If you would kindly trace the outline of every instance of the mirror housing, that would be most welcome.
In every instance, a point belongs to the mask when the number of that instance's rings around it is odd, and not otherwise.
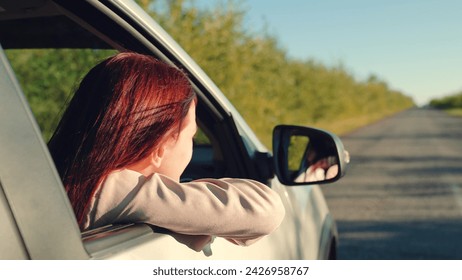
[[[349,153],[345,150],[342,142],[338,136],[327,131],[308,127],[288,125],[277,125],[273,131],[273,152],[275,172],[281,183],[288,186],[295,185],[320,184],[333,182],[345,175],[347,165],[349,162]]]

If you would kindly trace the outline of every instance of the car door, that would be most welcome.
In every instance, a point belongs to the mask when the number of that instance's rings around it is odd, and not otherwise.
[[[47,17],[34,23],[34,19],[12,19],[18,28],[12,36],[21,38],[19,34],[28,34],[26,43],[12,40],[8,30],[3,30],[2,40],[11,48],[23,44],[33,47],[78,48],[110,48],[148,53],[185,70],[189,75],[194,88],[199,98],[198,111],[198,122],[202,132],[195,145],[193,161],[184,174],[183,181],[203,177],[216,177],[227,176],[251,178],[263,181],[280,194],[286,209],[286,216],[282,224],[275,232],[249,247],[240,247],[218,238],[212,245],[212,256],[207,252],[197,252],[188,247],[190,243],[189,237],[175,234],[147,225],[112,225],[83,233],[79,232],[66,196],[33,118],[18,85],[13,83],[11,95],[17,104],[5,111],[9,118],[3,120],[6,128],[2,132],[11,135],[1,141],[14,143],[14,149],[4,148],[7,159],[14,158],[18,169],[5,171],[0,178],[15,221],[31,258],[163,259],[284,259],[317,258],[321,256],[324,229],[329,216],[322,194],[318,186],[305,186],[287,187],[281,184],[270,170],[270,154],[259,142],[240,115],[208,77],[182,49],[146,14],[132,1],[55,1],[61,7],[56,10],[53,2],[47,1],[44,9],[52,11],[53,17]],[[49,232],[57,242],[71,244],[70,248],[50,245]],[[65,36],[44,36],[49,31],[65,30]],[[10,179],[20,176],[23,166],[32,174],[18,180]],[[39,23],[57,28],[40,30]],[[36,32],[29,31],[34,26]],[[10,81],[13,76],[9,70]],[[19,190],[27,195],[21,196]]]

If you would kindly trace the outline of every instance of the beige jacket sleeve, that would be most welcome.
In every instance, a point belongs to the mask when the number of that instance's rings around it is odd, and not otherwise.
[[[147,178],[136,172],[129,170],[122,170],[109,175],[100,187],[96,194],[85,221],[84,228],[92,228],[108,224],[117,223],[138,222],[147,223],[168,229],[178,233],[190,235],[210,235],[222,237],[240,245],[247,245],[265,235],[269,234],[279,226],[285,214],[284,207],[278,194],[265,185],[252,180],[240,179],[203,179],[185,183],[179,183],[165,176],[157,174]]]

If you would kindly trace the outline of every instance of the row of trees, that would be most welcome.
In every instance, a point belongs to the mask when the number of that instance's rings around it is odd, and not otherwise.
[[[436,99],[432,99],[429,104],[433,107],[441,109],[462,109],[462,92],[459,93],[451,95],[441,98]]]
[[[138,3],[167,30],[210,76],[241,113],[264,143],[271,146],[271,130],[276,124],[285,123],[322,127],[337,133],[341,133],[415,105],[410,98],[389,88],[387,84],[374,76],[364,81],[358,81],[341,65],[334,67],[328,67],[314,60],[299,60],[288,57],[285,50],[279,46],[277,39],[264,31],[256,33],[246,30],[243,24],[245,13],[238,3],[231,1],[211,9],[198,9],[193,1],[181,0],[139,0]],[[16,72],[44,134],[45,140],[51,135],[63,106],[84,73],[98,61],[114,51],[86,50],[32,50],[30,51],[8,51],[7,54]]]
[[[241,4],[234,1],[228,1],[212,9],[198,9],[194,1],[180,0],[165,1],[161,0],[139,0],[140,5],[167,30],[170,34],[198,63],[227,96],[266,144],[270,145],[271,131],[276,124],[287,123],[322,127],[337,133],[342,133],[401,110],[414,106],[413,100],[399,92],[390,89],[386,83],[374,76],[365,81],[358,81],[341,65],[334,67],[328,67],[314,60],[302,60],[290,58],[279,44],[276,38],[264,30],[257,33],[247,30],[244,25],[245,12]]]

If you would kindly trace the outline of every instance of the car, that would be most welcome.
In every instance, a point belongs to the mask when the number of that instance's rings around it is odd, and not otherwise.
[[[0,259],[7,259],[263,259],[335,259],[338,237],[334,219],[328,209],[320,185],[338,180],[345,174],[348,156],[338,136],[320,129],[279,124],[274,130],[272,153],[262,144],[236,109],[206,74],[176,42],[141,8],[134,1],[120,0],[13,0],[0,0],[0,218],[2,222],[0,229]],[[285,218],[277,230],[248,247],[237,246],[217,237],[212,246],[212,254],[192,250],[181,242],[187,237],[145,224],[114,224],[83,232],[79,230],[72,208],[31,108],[30,100],[26,98],[22,89],[29,81],[19,81],[4,50],[44,49],[77,49],[131,51],[149,54],[185,71],[198,97],[197,122],[205,139],[194,145],[193,159],[181,179],[186,181],[205,177],[237,177],[254,179],[266,184],[280,195],[286,210]],[[319,152],[329,152],[336,169],[334,176],[313,181],[296,182],[294,178],[298,174],[309,145],[318,142],[324,144]],[[67,69],[59,69],[65,74]]]

